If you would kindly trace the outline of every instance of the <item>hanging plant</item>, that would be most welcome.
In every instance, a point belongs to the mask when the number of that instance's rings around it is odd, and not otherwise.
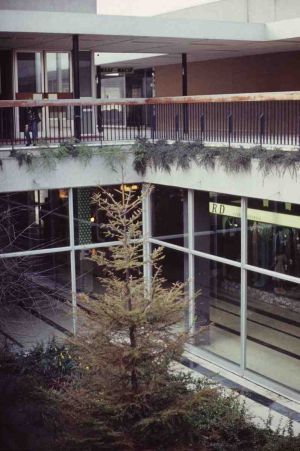
[[[32,164],[33,158],[33,154],[30,152],[25,152],[21,150],[18,150],[14,148],[10,151],[10,157],[11,157],[15,158],[18,162],[19,167],[23,166],[24,165],[31,166]]]
[[[288,170],[292,177],[296,177],[300,162],[300,151],[287,151],[280,149],[266,149],[256,146],[252,148],[214,147],[203,146],[203,143],[195,141],[191,143],[183,142],[176,142],[169,144],[165,141],[150,142],[144,139],[138,139],[132,147],[134,155],[134,168],[139,174],[144,175],[147,168],[152,168],[155,170],[164,170],[170,173],[172,166],[182,170],[188,170],[193,162],[207,170],[214,170],[216,166],[216,162],[229,173],[249,172],[251,170],[253,158],[258,160],[258,168],[265,176],[275,171],[276,175],[283,176]]]

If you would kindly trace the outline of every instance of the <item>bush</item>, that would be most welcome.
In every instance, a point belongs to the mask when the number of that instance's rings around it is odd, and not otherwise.
[[[52,340],[46,346],[38,345],[27,352],[12,353],[8,348],[1,349],[0,358],[0,450],[53,450],[58,449],[56,443],[60,428],[57,407],[51,395],[53,388],[59,389],[68,381],[76,366],[70,356],[69,348]]]

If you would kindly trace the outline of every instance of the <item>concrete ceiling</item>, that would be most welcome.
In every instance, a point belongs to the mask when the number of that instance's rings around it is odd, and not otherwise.
[[[272,27],[272,41],[267,37],[268,33],[264,24],[246,24],[211,22],[191,24],[187,22],[152,18],[121,17],[109,16],[105,17],[87,14],[61,13],[33,13],[36,20],[33,33],[33,16],[20,11],[9,12],[1,10],[0,21],[0,49],[67,51],[72,49],[72,33],[78,33],[80,37],[80,49],[96,52],[119,53],[151,53],[164,55],[127,61],[122,61],[122,66],[140,68],[179,63],[181,59],[181,53],[187,53],[189,61],[199,61],[259,54],[300,50],[300,31],[291,39],[274,39],[276,35]],[[118,62],[109,64],[109,66],[121,66]],[[59,17],[59,23],[55,23]]]

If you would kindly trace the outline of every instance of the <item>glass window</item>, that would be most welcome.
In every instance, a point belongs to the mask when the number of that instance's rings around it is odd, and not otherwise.
[[[101,283],[98,277],[105,277],[105,272],[103,267],[98,265],[93,261],[90,258],[98,252],[109,254],[109,250],[106,248],[102,248],[100,249],[81,250],[76,252],[76,282],[77,292],[94,295],[103,294],[104,288]]]
[[[300,205],[257,199],[249,199],[247,212],[248,222],[248,260],[249,264],[282,273],[300,277]],[[256,284],[258,288],[263,288],[265,277],[257,276]]]
[[[82,51],[80,52],[79,53],[79,69],[80,91],[80,96],[83,97],[91,97],[92,95],[91,76],[91,53],[89,52]]]
[[[178,282],[182,283],[186,283],[184,289],[188,299],[188,287],[187,283],[188,279],[188,255],[187,253],[168,248],[169,247],[163,247],[163,258],[160,264],[161,268],[161,277],[165,279],[165,287],[168,288],[173,284]],[[180,322],[176,325],[176,329],[181,331],[188,330],[188,305],[185,312],[184,310],[182,317]],[[152,251],[159,246],[156,245],[152,245]]]
[[[0,247],[2,253],[53,247],[61,247],[69,244],[68,190],[38,190],[34,191],[13,193],[1,193],[0,198]]]
[[[125,75],[121,76],[113,74],[114,75],[108,74],[106,75],[102,74],[101,81],[101,98],[105,99],[109,99],[124,98],[125,96]]]
[[[187,228],[187,191],[183,189],[156,185],[151,195],[152,203],[152,236],[162,241],[170,242],[177,245],[183,246],[187,246],[188,233]]]
[[[101,98],[106,99],[117,99],[125,97],[125,76],[114,76],[110,74],[106,75],[102,74],[101,81]],[[108,125],[124,125],[126,116],[126,108],[121,105],[107,105],[101,107],[101,121],[103,126]]]
[[[25,346],[32,346],[39,342],[48,342],[49,338],[53,336],[65,338],[67,333],[72,330],[72,321],[71,310],[69,305],[71,288],[70,265],[70,252],[39,255],[27,257],[16,257],[1,260],[1,276],[0,328],[13,343]]]
[[[198,257],[195,257],[195,290],[197,294],[195,301],[195,345],[200,348],[208,351],[229,361],[239,364],[240,360],[240,269],[232,266],[219,263]]]
[[[48,86],[47,91],[51,93],[66,92],[70,92],[70,62],[69,53],[54,52],[46,53],[46,58],[47,76]]]
[[[300,285],[248,271],[248,300],[247,323],[247,368],[252,371],[295,390],[300,391],[300,380],[299,376],[300,368]]]
[[[86,187],[74,189],[74,205],[75,237],[75,243],[79,245],[94,243],[101,243],[115,241],[114,237],[107,237],[103,225],[107,223],[107,214],[97,206],[92,200],[93,195],[97,193],[99,189],[92,187]],[[121,198],[120,189],[131,190],[134,196],[139,196],[141,192],[141,185],[131,184],[119,185],[105,187],[106,190],[114,194],[115,198],[120,200]]]
[[[17,62],[18,84],[18,92],[23,93],[33,93],[42,92],[41,54],[38,52],[18,52],[17,55]]]
[[[195,207],[194,219],[195,241],[195,249],[199,251],[233,260],[240,260],[241,246],[241,235],[240,208],[241,202],[240,198],[234,196],[200,191],[195,191]]]

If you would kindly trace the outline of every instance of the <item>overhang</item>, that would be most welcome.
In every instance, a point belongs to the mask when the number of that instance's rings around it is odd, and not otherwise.
[[[129,65],[135,68],[177,63],[181,62],[181,53],[188,53],[188,61],[197,61],[259,54],[300,50],[300,27],[295,24],[287,35],[283,33],[282,27],[276,24],[260,24],[231,22],[172,20],[158,17],[147,17],[103,16],[94,14],[29,11],[14,11],[2,10],[0,17],[0,49],[38,50],[59,51],[72,50],[72,34],[80,34],[80,49],[96,52],[119,53],[146,53],[161,54],[151,58],[122,61],[123,66]]]

